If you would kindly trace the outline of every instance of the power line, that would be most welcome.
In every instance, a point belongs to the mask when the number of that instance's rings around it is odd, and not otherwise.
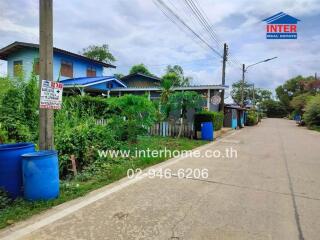
[[[166,12],[165,11],[156,0],[153,1],[154,3],[169,20],[176,25],[179,29],[185,33],[186,33],[186,35],[190,36],[190,38],[202,48],[207,51],[207,48],[199,42],[195,40],[194,35],[193,35],[182,26],[172,17]]]
[[[215,49],[206,41],[197,33],[180,17],[167,5],[161,0],[156,0],[161,6],[164,9],[169,13],[177,20],[187,29],[193,34],[202,42],[217,55],[222,58],[222,55]],[[157,6],[158,8],[158,5]]]
[[[202,13],[202,16],[208,27],[210,31],[215,38],[218,43],[219,43],[222,48],[223,44],[219,38],[218,34],[214,31],[213,27],[208,23],[209,21],[209,19],[202,8],[201,7],[200,2],[199,4],[198,0],[195,0],[197,4],[199,7],[197,8],[196,4],[191,0],[190,0],[193,4],[197,11],[201,16]],[[241,65],[240,61],[235,57],[233,55],[229,49],[229,60],[231,55],[231,61],[232,61],[237,64],[239,64]]]
[[[201,5],[197,2],[199,6],[199,7],[192,1],[194,0],[184,0],[185,5],[190,9],[192,14],[196,17],[199,23],[203,26],[204,30],[208,33],[211,38],[219,47],[223,47],[223,44],[216,33],[215,32],[211,25],[207,22],[209,22],[209,20],[207,16],[200,6]],[[237,64],[241,65],[241,64],[233,55],[229,53],[229,62],[234,62],[232,63]]]

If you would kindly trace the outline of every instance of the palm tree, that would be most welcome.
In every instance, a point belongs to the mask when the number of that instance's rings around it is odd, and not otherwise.
[[[171,80],[167,79],[163,79],[161,82],[161,93],[160,98],[159,111],[164,111],[165,113],[165,118],[168,118],[170,111],[170,107],[168,103],[170,95],[173,93],[173,83]]]
[[[177,137],[179,138],[181,135],[184,122],[184,119],[186,119],[188,109],[193,108],[199,108],[200,104],[202,101],[202,97],[197,92],[191,91],[187,91],[183,92],[177,92],[171,95],[169,99],[169,105],[175,110],[179,111],[180,113],[180,127],[179,132]]]

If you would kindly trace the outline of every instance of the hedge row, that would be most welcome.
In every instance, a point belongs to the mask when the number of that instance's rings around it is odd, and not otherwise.
[[[203,112],[196,113],[194,116],[194,122],[195,130],[197,131],[201,131],[201,123],[206,122],[212,122],[214,127],[214,131],[215,129],[216,131],[221,129],[223,125],[224,115],[222,112],[217,112],[205,111],[201,111]]]

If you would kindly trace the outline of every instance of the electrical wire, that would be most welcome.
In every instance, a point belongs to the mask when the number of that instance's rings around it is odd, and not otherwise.
[[[176,21],[175,20],[175,24],[177,20],[180,24],[181,24],[187,29],[194,35],[203,43],[217,55],[222,58],[222,55],[214,48],[205,40],[189,26],[182,18],[178,15],[166,4],[161,0],[156,0],[160,5],[161,6],[157,5],[156,6],[161,8],[173,16]],[[166,15],[167,17],[167,14]]]

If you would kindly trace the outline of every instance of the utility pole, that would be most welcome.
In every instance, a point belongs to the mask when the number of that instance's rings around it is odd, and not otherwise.
[[[226,43],[224,43],[223,61],[222,70],[222,86],[226,85],[225,84],[225,72],[227,59],[228,53],[228,47]],[[224,102],[225,90],[223,89],[221,93],[221,100],[220,107],[220,111],[224,112]]]
[[[253,109],[255,109],[255,87],[254,83],[252,84],[253,88],[253,97],[252,95],[253,99],[252,101]]]
[[[245,76],[245,64],[243,64],[242,67],[242,75],[241,90],[241,106],[244,107],[244,92]]]
[[[40,54],[40,75],[39,80],[40,92],[41,94],[41,88],[42,80],[53,80],[53,34],[53,19],[52,0],[39,0],[39,4],[40,6],[39,10],[40,22],[40,44],[39,48]],[[53,109],[45,109],[39,108],[39,146],[41,150],[46,150],[53,149],[54,145],[54,138],[53,134],[54,120]]]
[[[317,80],[317,72],[315,72],[315,80]]]

